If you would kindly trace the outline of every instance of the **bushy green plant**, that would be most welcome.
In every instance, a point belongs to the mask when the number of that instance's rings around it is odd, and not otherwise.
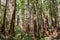
[[[14,33],[15,37],[14,35],[15,40],[32,40],[32,36],[30,35],[27,36],[26,33],[22,32],[20,28],[19,27],[15,27],[15,32]]]

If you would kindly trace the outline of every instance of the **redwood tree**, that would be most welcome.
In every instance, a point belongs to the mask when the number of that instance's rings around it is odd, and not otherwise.
[[[58,4],[57,0],[50,0],[50,9],[51,21],[53,23],[51,23],[53,31],[53,35],[54,35],[54,32],[56,37],[57,35],[57,22],[58,14],[57,16],[58,10]],[[53,37],[54,37],[55,36],[53,36]]]
[[[36,0],[33,2],[33,8],[34,6],[33,10],[34,10],[33,14],[34,18],[34,40],[36,40],[37,36],[37,7]]]
[[[30,13],[29,4],[30,0],[27,0],[27,35],[30,31]]]
[[[48,26],[49,28],[48,17],[47,13],[46,9],[47,11],[46,5],[46,1],[48,0],[43,0],[43,15],[42,13],[44,22],[44,28],[45,36],[49,36],[49,33]]]
[[[16,10],[16,0],[13,0],[13,10],[12,17],[10,25],[10,28],[9,33],[12,34],[14,33],[15,22],[15,18]]]

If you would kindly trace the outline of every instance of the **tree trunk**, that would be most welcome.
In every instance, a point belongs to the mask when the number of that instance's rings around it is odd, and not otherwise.
[[[14,33],[15,22],[15,18],[16,10],[16,0],[14,0],[13,3],[13,10],[12,17],[10,25],[10,28],[9,33],[12,34]]]
[[[51,19],[53,28],[57,28],[57,15],[58,17],[57,13],[58,11],[57,0],[51,0],[51,5],[50,3],[51,7],[50,9],[51,13]],[[55,3],[55,1],[56,1],[56,2]]]
[[[27,35],[30,31],[30,13],[29,4],[29,0],[27,0],[27,27],[26,31],[27,29]]]
[[[44,24],[44,28],[45,36],[49,36],[49,35],[48,26],[49,28],[48,18],[46,8],[46,0],[43,0],[43,16]]]
[[[1,29],[1,33],[2,31],[5,35],[5,28],[6,20],[7,8],[8,0],[6,0],[5,8],[4,12],[3,23]]]
[[[34,17],[34,40],[37,40],[37,6],[35,2],[33,3],[34,9],[33,15]]]
[[[57,16],[58,10],[58,5],[57,0],[50,0],[50,9],[51,21],[53,23],[51,23],[53,31],[53,35],[55,34],[56,37],[57,35],[58,34],[54,32],[57,32],[57,24],[58,14]],[[54,37],[55,36],[53,36],[53,37]]]

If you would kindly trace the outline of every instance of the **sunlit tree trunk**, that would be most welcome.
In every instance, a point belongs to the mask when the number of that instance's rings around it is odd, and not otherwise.
[[[24,6],[25,1],[23,0],[21,2],[21,11],[20,20],[21,24],[20,25],[22,26],[20,26],[23,31],[25,31],[25,27],[24,25],[25,21],[24,23],[25,19],[24,11],[25,13]],[[23,2],[23,3],[22,4],[22,2]]]
[[[13,5],[12,3],[13,7],[12,11],[13,9],[12,13],[12,17],[10,25],[10,28],[9,33],[12,34],[14,33],[15,22],[15,18],[16,10],[16,0],[13,0]]]
[[[58,20],[58,25],[60,28],[60,0],[58,0],[58,6],[59,4],[58,9],[58,17],[59,15]]]
[[[1,33],[2,31],[5,35],[5,32],[6,20],[7,8],[8,0],[6,0],[5,8],[4,12],[3,23],[1,29]]]

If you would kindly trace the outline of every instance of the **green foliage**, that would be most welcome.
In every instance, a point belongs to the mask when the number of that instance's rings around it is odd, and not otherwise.
[[[27,40],[32,40],[32,36],[30,35],[27,36],[26,33],[22,32],[20,28],[15,27],[15,32],[14,33],[15,37],[14,35],[15,40],[24,40],[22,39]]]
[[[32,37],[33,36],[27,35],[29,36],[24,36],[24,40],[33,40]]]
[[[32,17],[35,16],[33,14],[34,6],[33,5],[36,4],[37,6],[36,5],[37,11],[37,26],[40,24],[41,26],[41,24],[44,25],[43,22],[44,18],[42,16],[43,10],[43,6],[46,6],[46,10],[45,10],[48,15],[49,13],[48,17],[49,15],[51,18],[51,13],[55,18],[55,15],[57,19],[59,17],[57,16],[56,15],[56,11],[58,11],[58,10],[57,6],[56,8],[57,2],[53,2],[56,0],[52,0],[53,1],[52,4],[50,4],[51,0],[46,0],[45,1],[45,5],[43,5],[44,3],[41,2],[44,0],[29,0],[29,9]],[[14,29],[14,39],[17,40],[34,40],[32,38],[33,36],[29,34],[28,37],[25,32],[23,32],[19,26],[16,26]],[[16,6],[17,12],[17,13],[21,12],[19,13],[24,17],[21,17],[22,21],[24,22],[27,21],[23,18],[26,17],[27,18],[25,14],[24,16],[25,10],[26,12],[26,14],[28,10],[26,10],[27,9],[27,5],[25,3],[28,1],[26,0],[17,0],[16,4],[17,2],[17,8]],[[3,12],[0,12],[1,16],[0,17],[0,26],[2,23],[3,18],[4,14],[3,16],[4,12],[5,4],[2,3],[4,2],[0,2],[1,3],[0,6],[2,7],[1,10]],[[6,24],[6,31],[9,30],[10,24],[9,26],[9,22],[6,22],[7,26]],[[45,40],[43,33],[41,31],[40,37],[41,35],[41,39],[39,40]],[[12,4],[12,3],[13,2],[9,3]],[[48,22],[50,20],[49,18]],[[23,22],[24,26],[26,25],[24,24]],[[38,29],[40,27],[39,25]],[[59,3],[60,5],[60,0]],[[26,9],[24,8],[26,7]],[[11,1],[12,1],[13,0],[11,0]],[[34,3],[35,4],[33,4],[33,3]],[[52,7],[52,8],[51,9],[51,7]],[[9,7],[9,9],[10,9],[10,8]],[[10,12],[11,14],[11,11]],[[8,12],[7,11],[7,13],[8,13]],[[19,14],[19,16],[20,16],[20,15]],[[31,19],[30,18],[30,20],[31,20]],[[32,19],[32,20],[33,20],[34,19]],[[41,21],[42,21],[42,22],[41,23]],[[32,23],[33,23],[33,22],[32,21]],[[38,39],[38,38],[37,37],[37,39]],[[38,24],[38,23],[39,23],[39,24]]]

